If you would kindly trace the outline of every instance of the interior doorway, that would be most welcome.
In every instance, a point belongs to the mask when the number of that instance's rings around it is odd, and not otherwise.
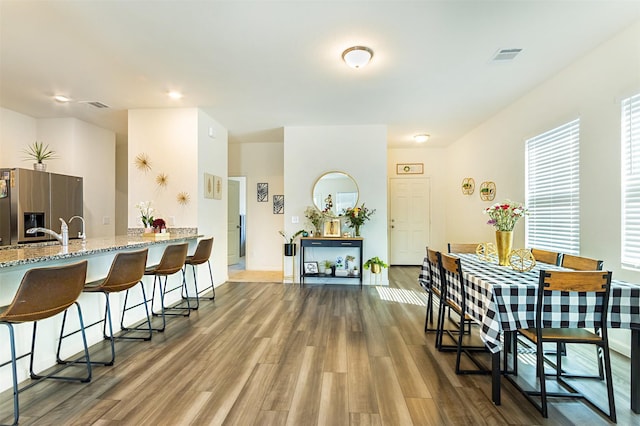
[[[389,230],[390,252],[390,265],[421,265],[424,258],[425,248],[429,243],[430,237],[430,178],[390,178],[390,187]]]

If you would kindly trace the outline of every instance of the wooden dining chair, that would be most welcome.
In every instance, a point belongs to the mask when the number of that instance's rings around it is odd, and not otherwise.
[[[457,342],[454,348],[457,353],[455,370],[457,374],[490,374],[491,370],[478,361],[472,354],[474,352],[486,352],[488,348],[483,344],[479,345],[463,344],[465,336],[470,340],[472,336],[471,332],[467,333],[464,332],[466,325],[471,331],[471,325],[475,323],[471,317],[466,313],[467,309],[467,291],[462,270],[461,262],[459,258],[445,254],[441,254],[441,275],[443,284],[442,299],[449,309],[455,312],[459,318],[457,326],[457,333],[452,334],[451,331],[444,328],[444,312],[442,308],[439,313],[440,340],[445,333]],[[461,369],[461,356],[464,352],[469,358],[478,368],[473,370],[465,369]],[[440,342],[439,350],[444,350],[448,348]],[[457,292],[453,289],[456,283],[458,283]]]
[[[564,397],[584,399],[592,406],[615,423],[616,416],[607,328],[606,325],[612,272],[592,271],[549,271],[541,270],[540,274],[536,308],[535,327],[523,329],[517,331],[536,345],[537,373],[540,391],[525,391],[518,383],[514,383],[541,413],[544,418],[548,417],[547,397]],[[545,360],[543,346],[546,342],[596,345],[602,351],[609,407],[608,413],[570,385],[561,374],[562,366],[562,357],[558,349],[554,374],[556,381],[568,392],[547,392],[546,385],[548,375],[545,370]],[[564,319],[557,319],[558,312],[554,312],[553,307],[561,296],[578,297],[578,293],[591,295],[594,297],[580,297],[581,304],[573,308],[571,325],[565,325]],[[601,329],[599,334],[575,325],[591,317],[594,321],[596,328]],[[538,401],[534,396],[541,397]]]
[[[440,264],[440,252],[427,248],[426,249],[427,255],[426,259],[427,265],[428,282],[424,288],[428,296],[426,311],[425,324],[424,332],[438,332],[437,321],[435,329],[433,328],[434,316],[435,311],[433,306],[435,302],[434,297],[438,299],[438,305],[441,300],[441,295],[440,284],[436,285],[436,278],[440,282],[440,276],[439,272]]]
[[[531,248],[531,253],[536,261],[558,266],[560,265],[562,255],[558,252],[554,252],[535,248]]]
[[[603,261],[585,257],[571,255],[569,254],[563,254],[562,257],[561,266],[563,267],[580,271],[594,271],[603,269]]]
[[[561,266],[570,269],[578,271],[601,271],[603,268],[603,261],[595,259],[567,254],[563,254],[561,257]],[[604,374],[601,362],[598,362],[599,372],[597,376],[586,374],[584,374],[561,372],[562,375],[566,377],[589,378],[599,378],[600,380],[604,380]],[[566,355],[566,344],[561,343],[558,347],[562,355]],[[596,347],[597,357],[599,360],[601,357],[600,349]],[[594,332],[598,333],[597,327]]]
[[[448,253],[475,253],[479,243],[448,243]]]

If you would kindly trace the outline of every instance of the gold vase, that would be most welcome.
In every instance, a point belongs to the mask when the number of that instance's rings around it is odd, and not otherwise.
[[[509,266],[509,256],[512,250],[513,236],[513,231],[496,231],[496,246],[498,254],[499,265],[504,266]]]
[[[372,264],[371,267],[371,271],[373,274],[377,274],[381,273],[381,266],[377,264]]]

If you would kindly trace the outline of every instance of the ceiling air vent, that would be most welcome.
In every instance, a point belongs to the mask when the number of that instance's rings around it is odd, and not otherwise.
[[[501,49],[496,53],[492,59],[492,61],[497,62],[510,61],[514,59],[522,50],[522,49],[517,48],[513,48],[511,49]]]
[[[79,101],[79,103],[82,103],[90,105],[96,108],[101,109],[110,108],[109,106],[105,104],[98,101]]]

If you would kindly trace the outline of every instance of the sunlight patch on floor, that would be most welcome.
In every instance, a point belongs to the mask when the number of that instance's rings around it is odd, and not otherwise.
[[[420,293],[413,290],[402,289],[385,287],[377,286],[376,289],[381,300],[407,304],[411,304],[421,306],[426,306],[426,301],[424,296]]]

